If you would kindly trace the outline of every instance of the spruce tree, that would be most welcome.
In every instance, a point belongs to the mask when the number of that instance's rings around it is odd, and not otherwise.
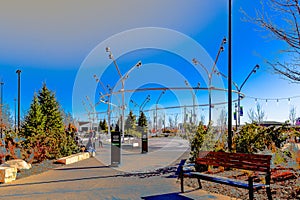
[[[107,133],[108,131],[108,126],[106,121],[105,118],[102,122],[100,119],[99,127],[103,132]]]
[[[131,130],[135,130],[136,128],[136,116],[132,114],[134,113],[131,111],[130,112],[125,122],[125,128],[126,132],[129,132]]]
[[[138,126],[143,127],[147,127],[147,120],[145,115],[141,110],[140,115],[138,121]]]
[[[101,130],[102,130],[103,123],[101,119],[99,122],[98,129]]]
[[[36,93],[35,93],[28,113],[22,126],[23,130],[23,135],[26,137],[31,137],[37,135],[43,134],[44,133],[46,118],[43,113]]]
[[[39,97],[39,102],[41,106],[42,110],[43,113],[46,118],[45,127],[45,131],[49,133],[50,132],[59,133],[64,132],[64,125],[62,116],[60,111],[60,107],[55,97],[55,94],[52,92],[47,88],[45,83],[44,83],[42,88],[39,92],[38,99]]]
[[[145,115],[141,110],[140,115],[138,121],[138,130],[139,132],[143,132],[147,131],[147,120]]]
[[[42,112],[42,110],[38,100],[37,94],[35,93],[28,113],[25,119],[21,130],[20,135],[26,139],[23,142],[23,148],[26,159],[27,158],[31,157],[32,161],[41,161],[46,158],[46,156],[49,152],[51,147],[47,144],[47,137],[44,131],[45,127],[45,123],[46,119]]]
[[[34,98],[27,116],[26,116],[24,125],[23,126],[22,133],[25,138],[24,144],[28,149],[28,151],[32,151],[33,148],[35,156],[41,155],[42,159],[50,158],[57,158],[75,153],[79,150],[73,138],[72,139],[72,134],[68,134],[65,129],[62,114],[60,110],[60,106],[55,97],[55,94],[48,89],[44,83],[42,88],[37,95],[35,93]]]

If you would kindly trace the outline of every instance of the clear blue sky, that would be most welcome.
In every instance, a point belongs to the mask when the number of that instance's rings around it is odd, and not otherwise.
[[[202,0],[176,1],[170,0],[158,1],[120,0],[104,1],[92,0],[87,2],[78,0],[45,1],[31,0],[21,1],[12,0],[0,2],[0,77],[4,81],[3,94],[4,103],[9,104],[13,112],[14,104],[14,99],[17,95],[17,77],[16,70],[21,68],[21,106],[22,114],[26,113],[30,105],[34,92],[39,90],[44,82],[55,92],[58,100],[65,110],[73,113],[76,118],[86,119],[87,115],[81,102],[86,100],[87,95],[95,104],[99,99],[99,92],[104,92],[94,79],[93,74],[99,76],[104,84],[115,85],[119,78],[117,71],[105,51],[105,46],[110,46],[113,54],[116,59],[122,74],[126,72],[139,61],[143,63],[142,67],[132,71],[125,83],[125,89],[131,89],[153,87],[185,87],[184,80],[188,80],[189,84],[195,87],[199,81],[202,87],[207,87],[207,76],[201,67],[193,65],[192,61],[194,57],[210,69],[217,53],[223,37],[228,37],[228,0]],[[290,105],[298,105],[300,98],[293,98],[288,102],[287,97],[298,96],[300,90],[299,85],[290,83],[271,72],[264,60],[282,59],[286,58],[279,51],[283,44],[279,41],[262,38],[269,33],[259,31],[255,25],[242,21],[243,15],[240,11],[241,7],[250,15],[255,15],[255,9],[260,7],[259,1],[247,0],[233,0],[233,30],[232,34],[233,44],[232,59],[233,79],[239,86],[255,65],[259,64],[261,68],[249,78],[242,91],[247,97],[241,102],[245,114],[242,118],[242,122],[248,121],[247,113],[250,108],[255,109],[255,96],[261,104],[267,115],[267,120],[284,121],[288,119]],[[192,105],[192,96],[190,90],[180,91],[167,91],[159,101],[161,107]],[[149,93],[151,98],[144,110],[155,108],[155,103],[161,91],[126,93],[126,107],[135,108],[128,100],[132,99],[140,105]],[[225,51],[220,54],[217,66],[222,73],[227,74],[228,47],[225,43]],[[207,104],[208,92],[200,89],[197,93],[197,104]],[[226,93],[214,92],[212,101],[217,103],[227,100]],[[216,82],[212,85],[227,88],[227,80],[215,77]],[[201,107],[197,111],[205,115],[207,120],[208,107]],[[99,104],[96,111],[104,111],[107,107]],[[180,109],[170,110],[166,113],[183,113]],[[225,104],[214,110],[220,110],[228,105]],[[115,96],[113,102],[118,104],[118,100]],[[267,102],[261,99],[276,99]],[[215,112],[213,118],[219,118]],[[115,91],[121,88],[117,85]],[[237,99],[235,93],[232,99]]]

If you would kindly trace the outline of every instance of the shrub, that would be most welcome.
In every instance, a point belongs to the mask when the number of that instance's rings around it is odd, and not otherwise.
[[[214,149],[215,143],[215,137],[213,134],[213,130],[210,125],[207,127],[201,122],[200,122],[195,133],[192,138],[190,142],[191,148],[191,156],[190,160],[193,161],[197,158],[200,151],[205,150],[210,150]]]
[[[278,148],[282,147],[282,145],[286,140],[288,136],[289,128],[285,125],[278,127],[273,126],[267,127],[260,126],[254,123],[252,124],[247,124],[241,128],[241,130],[235,135],[233,139],[236,152],[247,153],[256,153],[263,150],[268,149],[274,151]]]

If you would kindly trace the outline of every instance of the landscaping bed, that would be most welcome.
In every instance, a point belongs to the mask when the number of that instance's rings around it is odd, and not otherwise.
[[[289,172],[285,171],[284,172],[280,171],[272,172],[271,188],[272,194],[273,199],[278,199],[282,200],[289,199],[300,199],[300,181],[299,183],[300,170],[289,170]],[[242,199],[248,199],[248,190],[229,186],[210,182],[206,181],[201,181],[202,185],[202,189],[210,192],[224,195],[235,198]],[[246,174],[243,172],[234,170],[226,171],[221,171],[219,170],[214,174],[227,177],[234,177],[243,180],[247,178]],[[267,200],[266,189],[262,189],[254,193],[254,198],[261,200]],[[192,179],[186,178],[184,184],[187,186],[194,188],[198,188],[198,184],[197,179]]]
[[[51,169],[57,168],[63,166],[63,164],[59,163],[54,163],[54,160],[45,160],[40,163],[36,163],[32,164],[32,168],[30,169],[26,169],[20,170],[17,174],[17,179],[19,179],[24,178],[29,176],[34,175],[40,174],[47,171]]]

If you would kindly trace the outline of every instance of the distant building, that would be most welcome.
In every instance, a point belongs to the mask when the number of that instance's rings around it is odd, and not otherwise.
[[[267,126],[265,127],[270,126],[281,126],[285,124],[284,122],[270,121],[263,121],[258,124],[262,126]]]
[[[98,131],[98,127],[99,125],[98,123],[94,123],[86,121],[78,121],[77,126],[78,126],[77,128],[79,132],[88,132],[90,130]]]

